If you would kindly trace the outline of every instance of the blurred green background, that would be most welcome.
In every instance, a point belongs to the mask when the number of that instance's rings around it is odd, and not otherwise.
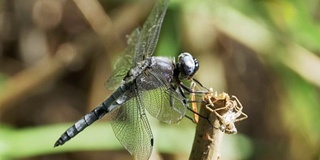
[[[320,0],[172,0],[165,18],[156,55],[176,57],[181,52],[190,52],[200,61],[200,69],[196,78],[206,86],[220,92],[227,92],[231,95],[236,95],[242,103],[249,118],[236,124],[239,134],[225,136],[221,153],[221,159],[282,159],[320,159],[320,108],[319,104],[320,72]],[[142,25],[155,2],[151,0],[90,0],[0,0],[0,159],[40,160],[61,159],[84,159],[88,160],[103,159],[132,159],[128,152],[123,149],[115,137],[109,124],[106,119],[100,120],[60,148],[53,148],[53,144],[68,127],[101,102],[113,92],[104,88],[104,82],[110,75],[114,64],[126,45],[126,36],[135,28]],[[195,124],[185,118],[179,125],[165,125],[150,117],[151,125],[155,139],[155,145],[153,159],[187,159],[190,152],[194,134]]]

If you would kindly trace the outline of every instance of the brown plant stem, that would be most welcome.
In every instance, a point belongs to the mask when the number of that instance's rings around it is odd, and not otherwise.
[[[219,120],[212,112],[207,109],[206,110],[206,105],[210,103],[205,98],[204,102],[201,103],[200,114],[205,117],[208,117],[208,119],[200,118],[196,128],[196,131],[193,145],[189,160],[216,160],[220,159],[220,148],[223,138],[224,133],[219,130],[218,128],[212,126],[219,126]],[[219,108],[220,107],[224,107],[225,103],[218,103],[214,105]],[[211,98],[215,98],[213,97],[208,97]],[[208,122],[210,121],[211,123]]]

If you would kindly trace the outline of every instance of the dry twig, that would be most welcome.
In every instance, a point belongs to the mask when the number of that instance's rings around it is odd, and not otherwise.
[[[243,107],[239,101],[235,96],[230,97],[227,93],[222,93],[218,95],[211,91],[204,96],[204,100],[201,104],[200,114],[209,119],[199,119],[198,125],[197,125],[195,137],[191,154],[189,160],[215,160],[220,159],[219,150],[221,145],[224,133],[231,134],[237,133],[237,130],[234,124],[236,122],[246,119],[247,115],[242,112]]]

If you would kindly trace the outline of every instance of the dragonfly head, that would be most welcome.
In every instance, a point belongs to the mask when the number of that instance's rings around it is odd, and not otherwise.
[[[193,57],[190,53],[184,52],[185,53],[181,53],[178,57],[178,62],[177,66],[180,74],[179,73],[179,78],[182,79],[189,79],[193,78],[194,75],[197,71],[199,69],[199,65],[198,61],[194,58]]]

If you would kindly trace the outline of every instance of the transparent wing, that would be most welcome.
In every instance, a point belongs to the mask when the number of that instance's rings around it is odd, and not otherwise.
[[[117,138],[120,142],[132,155],[136,156],[136,158],[140,160],[149,159],[152,151],[153,143],[153,136],[145,112],[144,105],[139,97],[139,96],[135,96],[127,101],[124,105],[120,106],[117,111],[116,117],[114,117],[111,123],[113,130]],[[138,95],[138,91],[135,91],[137,95]]]
[[[114,89],[119,87],[123,79],[126,75],[129,70],[139,62],[143,60],[144,58],[153,54],[156,46],[161,28],[162,23],[170,0],[159,0],[156,4],[143,26],[141,30],[137,29],[133,31],[130,35],[128,39],[128,45],[123,55],[117,62],[115,69],[110,77],[105,83],[106,88],[110,89]]]
[[[165,75],[156,69],[149,73],[143,73],[143,79],[144,83],[140,83],[137,79],[139,90],[145,90],[150,87],[155,89],[142,92],[142,98],[146,108],[151,115],[156,118],[163,122],[168,123],[176,123],[180,121],[184,117],[186,113],[187,105],[182,101],[184,100],[183,96],[176,92],[165,78],[164,79]]]
[[[141,44],[136,48],[135,57],[135,61],[136,63],[141,61],[142,60],[146,57],[152,56],[156,47],[160,32],[163,20],[165,16],[169,2],[171,0],[158,0],[154,7],[143,26],[141,32],[139,39],[139,40]]]
[[[123,54],[118,60],[116,63],[116,64],[111,76],[110,77],[105,83],[105,87],[109,89],[114,89],[119,87],[121,83],[121,82],[126,75],[127,73],[135,64],[133,61],[134,59],[133,57],[136,51],[135,49],[138,48],[140,43],[138,42],[140,34],[140,33],[139,29],[135,29],[130,35],[128,38],[127,43],[128,45]]]
[[[168,123],[176,123],[178,122],[185,116],[186,112],[186,107],[181,98],[174,90],[162,87],[160,87],[156,89],[151,91],[145,92],[144,91],[143,98],[146,105],[146,108],[151,115],[156,118],[163,122]]]

